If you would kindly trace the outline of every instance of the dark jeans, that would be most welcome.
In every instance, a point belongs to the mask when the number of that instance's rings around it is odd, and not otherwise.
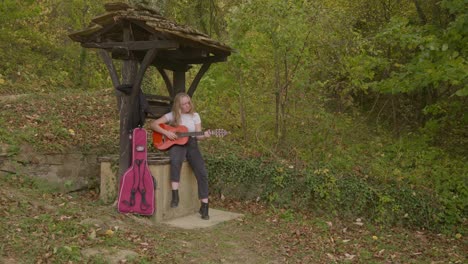
[[[184,145],[174,145],[169,149],[170,161],[170,177],[172,182],[180,182],[180,174],[183,161],[187,159],[196,177],[198,186],[198,195],[200,199],[208,198],[208,176],[204,161],[200,151],[199,150],[197,140],[198,139],[190,137],[188,143]]]

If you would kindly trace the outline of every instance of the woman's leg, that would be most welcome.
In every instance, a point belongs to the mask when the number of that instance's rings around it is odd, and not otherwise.
[[[186,147],[182,146],[175,145],[169,149],[170,163],[170,173],[172,192],[172,197],[170,206],[173,208],[177,207],[179,202],[179,195],[178,191],[180,179],[180,175],[182,164],[185,158],[186,154]]]
[[[199,198],[202,202],[207,203],[208,201],[208,174],[206,169],[204,160],[199,150],[198,145],[196,140],[191,138],[189,141],[187,149],[187,159],[197,179],[198,189],[198,194]]]
[[[174,145],[169,149],[170,163],[170,173],[171,185],[173,190],[177,190],[179,185],[180,179],[181,168],[186,156],[187,150],[185,146]]]
[[[198,148],[197,140],[191,139],[189,142],[187,150],[187,158],[197,179],[198,189],[198,195],[201,202],[201,206],[199,212],[201,214],[201,218],[205,220],[209,220],[208,195],[208,176],[204,161],[202,156]]]

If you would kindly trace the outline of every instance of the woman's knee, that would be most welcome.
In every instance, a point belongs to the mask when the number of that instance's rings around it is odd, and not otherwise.
[[[180,166],[178,167],[182,166],[182,164],[184,160],[180,158],[171,158],[170,161],[170,165],[173,166]]]

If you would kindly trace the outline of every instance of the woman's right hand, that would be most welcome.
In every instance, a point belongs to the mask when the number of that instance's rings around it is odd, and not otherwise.
[[[177,136],[174,132],[166,130],[164,134],[168,139],[173,140],[177,139]]]

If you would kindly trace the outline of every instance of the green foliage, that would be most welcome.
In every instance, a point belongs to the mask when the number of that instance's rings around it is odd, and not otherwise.
[[[93,55],[83,57],[79,54],[86,54],[86,50],[82,52],[78,44],[71,44],[68,34],[75,30],[82,29],[92,16],[102,11],[102,4],[95,1],[47,1],[43,2],[8,0],[0,3],[0,19],[2,23],[0,30],[0,60],[4,62],[0,66],[0,95],[11,94],[18,94],[36,92],[49,93],[65,88],[93,88],[102,87],[108,79],[107,72],[97,56]],[[78,23],[73,20],[78,17],[82,19]],[[79,10],[84,10],[84,13],[75,14]]]
[[[446,89],[447,85],[459,88],[464,88],[462,84],[467,82],[467,66],[465,56],[466,51],[456,38],[450,37],[449,32],[454,29],[450,26],[446,31],[436,30],[432,27],[422,28],[412,25],[400,18],[394,18],[389,24],[376,38],[384,44],[381,46],[390,48],[393,52],[392,60],[395,66],[390,77],[375,85],[375,87],[378,91],[397,93],[401,92],[406,93],[419,90],[430,87],[436,87],[439,89]],[[407,56],[412,54],[412,59]]]
[[[310,53],[308,42],[316,29],[309,21],[311,14],[305,11],[311,8],[311,4],[291,1],[265,1],[245,2],[231,9],[231,15],[227,21],[231,38],[230,43],[234,48],[243,52],[234,54],[228,65],[227,77],[231,80],[231,89],[235,91],[235,97],[239,102],[240,111],[239,116],[243,126],[245,139],[247,134],[255,133],[262,142],[278,142],[278,137],[286,138],[287,115],[293,100],[300,96],[299,86],[294,84],[301,81],[296,77],[304,75],[312,61],[309,57]],[[262,129],[266,126],[272,129]]]
[[[363,27],[359,20],[364,18],[358,17],[354,29],[353,48],[345,57],[342,70],[338,74],[347,81],[337,83],[336,79],[329,80],[328,86],[338,86],[337,92],[346,104],[362,107],[361,109],[370,110],[369,115],[379,122],[381,118],[385,124],[393,124],[394,131],[401,131],[408,127],[419,129],[427,140],[463,156],[466,145],[466,111],[467,113],[466,100],[468,77],[467,58],[467,29],[466,2],[457,0],[447,0],[438,5],[437,1],[415,2],[408,6],[408,12],[389,9],[386,21],[375,18],[373,28]],[[374,6],[380,8],[385,11],[385,7]],[[346,99],[350,97],[354,100]]]
[[[246,150],[225,148],[225,144],[217,144],[216,149],[210,149],[210,153],[218,153],[216,156],[209,156],[207,162],[209,167],[211,184],[216,193],[220,192],[229,197],[254,200],[260,197],[264,201],[273,205],[326,214],[332,214],[351,219],[362,217],[386,226],[399,225],[438,230],[455,231],[466,216],[468,194],[466,188],[466,159],[450,156],[442,149],[431,145],[429,138],[411,134],[395,139],[381,131],[376,137],[367,124],[359,122],[360,118],[343,115],[329,115],[323,112],[311,116],[310,124],[321,123],[319,127],[308,125],[308,130],[295,130],[303,136],[300,144],[314,147],[302,148],[298,145],[292,145],[296,150],[290,153],[287,161],[265,150],[261,155],[256,148],[246,154]],[[308,161],[304,165],[299,161]],[[219,153],[232,153],[228,155]]]
[[[385,179],[366,179],[354,173],[333,171],[326,168],[316,169],[296,170],[284,164],[260,158],[240,158],[236,156],[231,155],[222,157],[208,157],[207,162],[211,174],[210,181],[213,190],[229,197],[254,200],[260,198],[270,204],[298,210],[311,211],[318,213],[336,215],[348,219],[364,218],[385,226],[399,225],[408,227],[455,232],[459,229],[467,208],[466,199],[468,195],[465,184],[461,181],[466,175],[453,175],[457,180],[453,181],[438,174],[431,177],[417,180]],[[439,187],[432,191],[423,186],[423,180],[434,179]],[[284,217],[288,220],[292,217],[290,213],[285,213]]]

